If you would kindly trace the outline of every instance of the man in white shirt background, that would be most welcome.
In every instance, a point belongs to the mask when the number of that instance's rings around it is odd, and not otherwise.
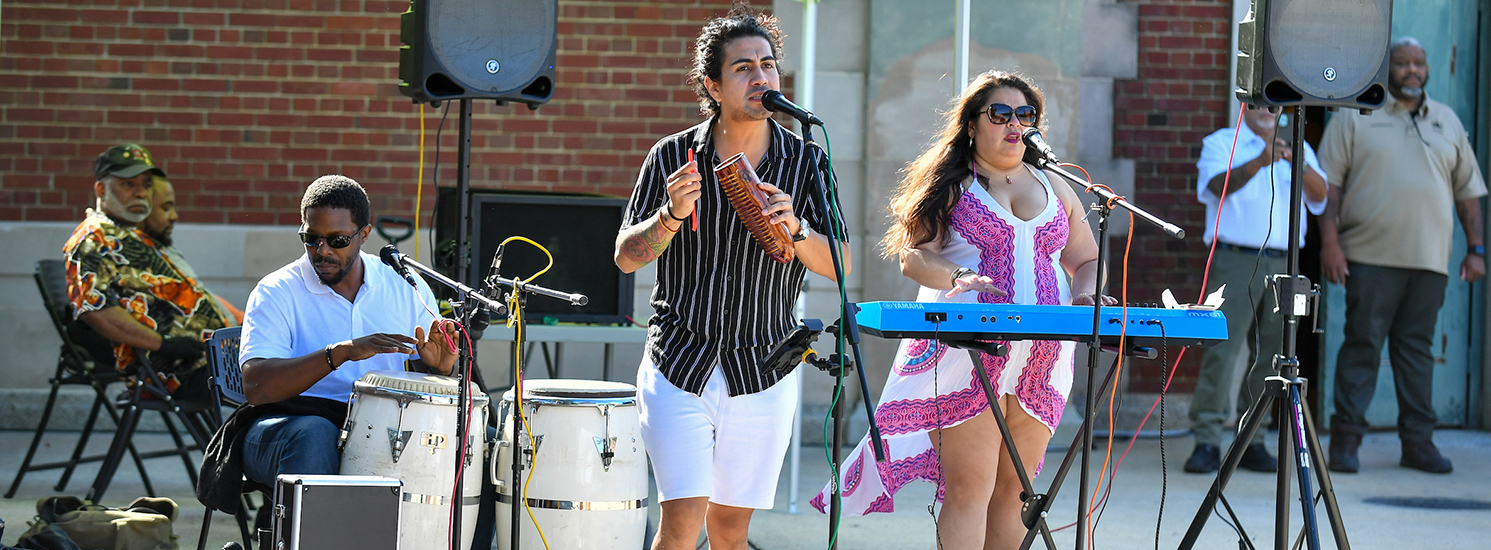
[[[1197,198],[1206,205],[1205,242],[1216,245],[1206,293],[1226,285],[1222,310],[1228,322],[1229,339],[1205,351],[1189,412],[1197,446],[1183,468],[1190,473],[1206,473],[1219,469],[1223,433],[1235,409],[1241,415],[1263,391],[1265,378],[1273,373],[1273,355],[1281,350],[1282,318],[1273,314],[1273,301],[1266,283],[1269,274],[1286,273],[1293,152],[1280,123],[1288,118],[1262,109],[1247,109],[1240,128],[1222,128],[1205,138],[1198,164]],[[1312,148],[1305,142],[1304,199],[1309,212],[1319,215],[1325,208],[1327,185]],[[1247,470],[1275,472],[1278,462],[1264,447],[1265,429],[1255,433],[1238,464]],[[1239,389],[1233,389],[1239,362],[1245,370]],[[1301,212],[1300,233],[1294,237],[1303,246],[1306,226]],[[1230,181],[1227,174],[1229,158],[1233,159]]]

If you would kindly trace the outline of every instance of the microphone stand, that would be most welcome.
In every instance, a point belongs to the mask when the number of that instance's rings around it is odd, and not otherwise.
[[[465,468],[471,455],[473,446],[468,444],[470,427],[468,405],[470,397],[470,381],[466,375],[473,366],[472,350],[457,337],[458,360],[452,375],[459,380],[457,411],[457,438],[466,449],[466,453],[457,453],[455,464],[455,485],[453,493],[450,544],[452,549],[461,550],[462,529],[461,514],[464,501],[464,489],[463,480]],[[506,306],[483,295],[479,292],[436,271],[400,253],[396,258],[405,266],[456,291],[464,299],[451,301],[451,305],[462,325],[467,327],[471,316],[483,308],[498,315],[506,314]],[[486,444],[483,436],[482,445]]]
[[[847,299],[845,276],[840,249],[840,235],[830,234],[827,238],[840,297],[840,312],[839,332],[836,338],[836,355],[842,363],[846,358],[843,347],[846,342],[853,353],[852,362],[845,366],[859,365],[858,376],[868,421],[872,449],[877,462],[885,462],[887,459],[881,434],[874,417],[875,409],[869,398],[869,391],[861,357],[859,328],[855,316],[859,308]],[[804,158],[811,162],[813,182],[812,191],[820,212],[830,221],[830,227],[837,220],[838,233],[845,232],[845,225],[841,217],[836,218],[837,209],[831,208],[826,185],[820,167],[828,165],[828,160],[820,153],[812,135],[812,126],[807,119],[800,118],[805,150]],[[842,460],[841,428],[844,414],[844,404],[835,398],[832,413],[833,420],[832,463],[833,472],[839,472]],[[833,483],[830,503],[829,550],[837,550],[837,535],[840,521],[841,489],[840,483]],[[835,396],[843,395],[843,376],[841,369],[835,373]]]
[[[1102,297],[1106,295],[1109,249],[1108,240],[1109,218],[1115,207],[1121,207],[1178,239],[1184,238],[1184,230],[1149,213],[1129,202],[1106,186],[1092,183],[1061,168],[1053,155],[1037,155],[1036,167],[1055,173],[1093,193],[1098,199],[1090,209],[1099,215],[1098,245],[1099,249],[1096,285],[1094,297],[1092,335],[1088,343],[1088,370],[1081,436],[1081,458],[1077,520],[1076,549],[1086,548],[1089,502],[1090,471],[1096,372],[1102,346],[1100,337]],[[1039,527],[1044,526],[1044,522],[1032,522],[1028,518],[1045,516],[1055,498],[1037,498],[1029,494],[1024,515],[1029,530],[1021,548],[1029,548]],[[1063,479],[1059,477],[1053,480],[1051,492],[1058,488]],[[1031,510],[1030,500],[1035,500],[1035,509]],[[975,371],[981,371],[975,361]],[[1120,363],[1115,360],[1114,369]]]
[[[517,353],[513,357],[514,382],[513,387],[514,400],[511,418],[513,422],[511,476],[507,490],[511,498],[510,515],[510,549],[520,548],[521,512],[526,502],[524,487],[521,483],[525,452],[536,453],[536,449],[524,449],[525,438],[519,436],[525,432],[522,410],[523,399],[519,377],[522,371]],[[516,296],[518,328],[514,331],[513,350],[522,350],[526,343],[527,317],[524,313],[528,295],[533,294],[564,300],[574,305],[583,306],[588,303],[588,297],[578,293],[566,293],[514,279],[503,278],[495,273],[485,280],[487,287],[499,294],[498,286],[508,287]],[[503,496],[499,492],[498,500]],[[503,313],[508,313],[504,308]]]

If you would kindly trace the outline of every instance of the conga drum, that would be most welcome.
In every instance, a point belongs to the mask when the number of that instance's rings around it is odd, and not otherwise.
[[[401,479],[403,486],[399,540],[401,550],[444,550],[447,546],[457,454],[461,447],[458,437],[458,378],[399,371],[371,371],[355,383],[346,424],[341,433],[342,458],[339,472],[344,475],[376,475]],[[479,506],[489,398],[476,384],[470,384],[469,435],[464,447],[461,524],[462,548],[470,548]]]
[[[512,462],[514,440],[520,438],[525,449],[532,434],[533,463],[523,471],[518,485],[525,489],[527,510],[520,510],[520,547],[525,550],[544,550],[546,540],[549,548],[583,548],[589,550],[641,550],[646,536],[648,489],[646,452],[641,438],[635,387],[630,384],[587,380],[533,380],[524,382],[523,406],[525,433],[514,433],[513,415],[514,391],[506,391],[499,409],[501,422],[497,454],[491,474],[498,491],[497,518],[499,549],[511,550]]]

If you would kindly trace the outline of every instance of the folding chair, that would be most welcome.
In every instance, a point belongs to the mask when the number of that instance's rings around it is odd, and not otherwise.
[[[210,435],[203,417],[211,404],[204,402],[183,402],[173,396],[151,364],[145,350],[135,349],[135,361],[129,374],[129,390],[118,404],[121,408],[121,419],[108,451],[86,499],[95,503],[100,502],[116,471],[145,411],[156,411],[161,413],[176,448],[168,453],[180,456],[185,466],[192,486],[196,488],[198,463],[191,458],[191,451],[200,451],[206,448]],[[185,442],[171,420],[172,415],[178,419],[191,438],[191,443]]]
[[[208,351],[209,367],[211,371],[211,384],[214,389],[212,406],[207,410],[207,416],[213,423],[214,430],[220,428],[224,421],[221,410],[223,406],[235,408],[245,405],[247,401],[243,393],[241,369],[239,362],[239,351],[241,327],[232,327],[215,330],[209,340]],[[254,492],[260,492],[268,503],[269,488],[244,478],[243,502],[236,516],[244,541],[244,548],[253,550],[253,537],[249,525],[248,511],[254,508],[248,496]],[[206,509],[199,539],[198,550],[204,550],[214,510],[210,507]]]
[[[78,464],[102,461],[106,455],[83,455],[101,410],[106,411],[115,425],[119,425],[120,414],[107,395],[108,386],[123,379],[113,367],[114,358],[111,344],[96,333],[72,323],[67,296],[64,261],[55,259],[45,259],[37,262],[34,277],[45,308],[62,343],[55,372],[49,381],[51,388],[44,410],[24,459],[4,497],[13,498],[26,473],[63,468],[63,474],[53,490],[63,492]],[[86,385],[94,390],[95,397],[78,442],[67,460],[37,464],[33,461],[50,421],[60,389],[65,385]],[[174,450],[140,454],[131,443],[127,447],[149,495],[154,496],[153,487],[143,463],[143,459],[176,454]]]

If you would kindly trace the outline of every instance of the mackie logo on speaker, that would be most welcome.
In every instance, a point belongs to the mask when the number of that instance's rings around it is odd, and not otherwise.
[[[489,59],[486,63],[486,70],[491,74],[495,74],[500,71],[500,65],[498,61],[494,59]]]
[[[1325,80],[1333,82],[1337,76],[1336,71],[1333,67],[1326,67],[1323,74]]]

